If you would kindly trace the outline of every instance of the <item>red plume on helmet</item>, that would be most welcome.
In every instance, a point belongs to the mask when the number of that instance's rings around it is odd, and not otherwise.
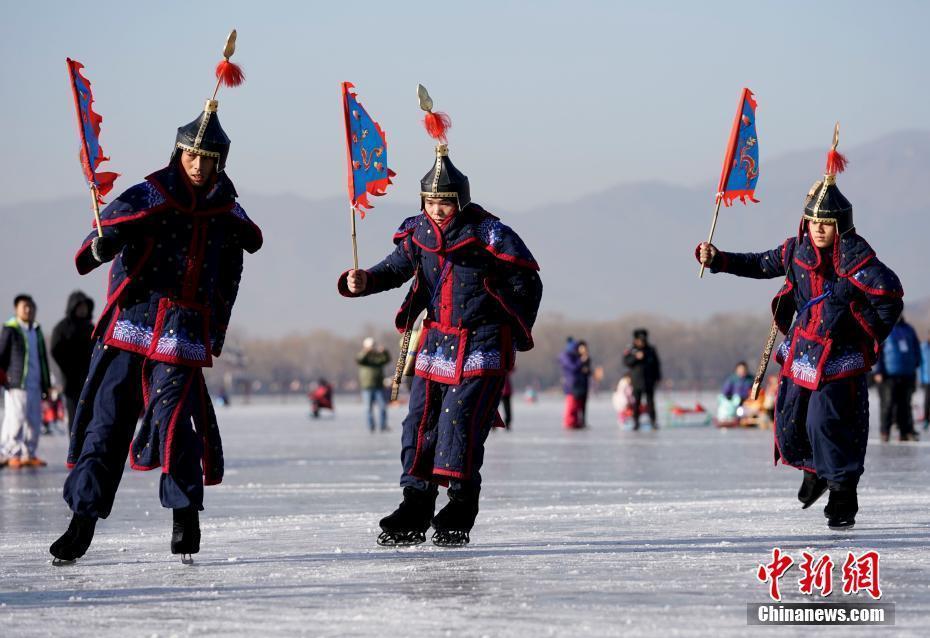
[[[833,144],[831,149],[828,153],[825,174],[834,176],[844,171],[847,165],[848,161],[846,157],[837,151],[839,132],[839,125],[838,121],[835,127]]]
[[[230,87],[235,87],[240,85],[244,80],[244,74],[240,66],[225,58],[217,64],[216,71],[216,78],[223,86]]]
[[[826,168],[826,174],[831,175],[835,175],[844,171],[847,165],[848,161],[846,157],[833,148],[828,152]]]
[[[417,91],[420,107],[426,114],[423,121],[426,130],[429,136],[442,143],[447,143],[446,132],[452,125],[450,117],[446,113],[433,111],[433,102],[426,89],[422,85],[418,85]]]
[[[443,143],[447,142],[446,133],[452,124],[450,118],[446,113],[428,111],[423,120],[426,131],[431,137]]]
[[[212,99],[216,99],[216,95],[221,85],[227,87],[236,87],[242,84],[245,78],[242,68],[237,64],[230,61],[230,57],[234,54],[236,45],[237,32],[234,28],[228,37],[223,53],[223,59],[217,65],[215,71],[217,82]]]

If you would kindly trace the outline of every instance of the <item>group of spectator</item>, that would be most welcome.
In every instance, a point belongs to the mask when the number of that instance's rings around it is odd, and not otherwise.
[[[633,429],[638,431],[642,414],[647,414],[652,430],[658,428],[655,401],[655,390],[661,380],[661,365],[656,349],[649,343],[647,330],[643,328],[634,329],[632,344],[625,350],[623,360],[627,369],[618,386],[618,392],[629,393],[629,408],[632,414]],[[566,429],[579,429],[587,426],[587,402],[591,377],[595,370],[592,365],[587,342],[569,337],[559,360],[562,372],[563,390],[566,398],[563,424]]]

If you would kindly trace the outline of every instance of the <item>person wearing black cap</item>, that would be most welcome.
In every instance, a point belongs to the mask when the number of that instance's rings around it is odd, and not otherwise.
[[[517,233],[471,200],[468,178],[450,162],[445,137],[449,117],[432,111],[432,101],[421,85],[418,91],[428,133],[441,142],[436,148],[435,161],[421,182],[420,202],[423,213],[407,219],[394,235],[395,251],[369,270],[348,270],[337,280],[340,294],[350,297],[366,296],[399,287],[412,278],[413,284],[394,321],[400,332],[408,331],[423,310],[426,314],[415,355],[415,373],[407,415],[402,427],[403,504],[380,522],[379,544],[392,546],[422,543],[431,524],[434,529],[433,542],[440,546],[466,544],[477,516],[484,445],[491,427],[504,425],[497,412],[507,373],[513,368],[517,352],[533,348],[532,330],[543,291],[537,263]],[[438,485],[448,485],[449,503],[434,516]]]
[[[624,362],[630,371],[633,394],[633,429],[638,430],[640,426],[640,418],[644,398],[646,402],[646,408],[652,429],[658,429],[654,395],[656,387],[661,380],[661,364],[656,350],[648,341],[648,331],[642,327],[633,331],[633,342],[624,353]]]
[[[215,416],[202,373],[221,352],[241,276],[244,250],[254,254],[262,244],[262,234],[236,201],[236,192],[225,168],[231,142],[218,122],[216,92],[197,119],[179,128],[169,164],[120,195],[101,213],[101,233],[93,229],[76,255],[77,270],[83,275],[112,260],[106,303],[93,335],[96,340],[86,379],[72,422],[68,463],[71,470],[64,484],[64,498],[74,515],[66,532],[49,549],[58,564],[82,557],[92,540],[97,520],[109,516],[127,457],[134,469],[149,470],[161,467],[159,492],[162,505],[173,510],[172,553],[189,556],[200,550],[199,512],[203,507],[203,486],[220,483],[223,475],[222,447]],[[241,81],[241,71],[227,60],[234,50],[235,30],[230,36],[217,72],[218,81],[230,87]],[[133,437],[141,413],[141,426]]]
[[[797,235],[773,250],[761,253],[727,253],[705,242],[696,248],[695,257],[713,271],[760,279],[785,277],[783,286],[771,304],[777,328],[786,336],[775,355],[782,367],[775,412],[775,459],[805,472],[798,496],[805,510],[829,489],[829,500],[824,512],[831,529],[851,529],[858,511],[857,486],[863,472],[869,425],[869,407],[866,378],[880,351],[881,345],[897,321],[903,309],[903,291],[897,275],[878,259],[869,244],[856,232],[851,204],[836,186],[836,175],[844,170],[847,160],[837,152],[839,128],[837,124],[824,178],[814,184],[808,194]]]

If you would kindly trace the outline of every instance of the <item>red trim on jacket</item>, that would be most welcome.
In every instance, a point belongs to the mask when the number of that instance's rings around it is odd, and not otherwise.
[[[182,391],[177,405],[169,422],[167,432],[165,443],[165,459],[162,460],[163,473],[169,473],[172,456],[174,434],[180,417],[186,405],[188,395],[195,373],[192,371],[189,376]],[[189,416],[186,425],[189,425]]]
[[[202,372],[199,374],[198,385],[200,400],[201,423],[199,429],[201,433],[203,447],[202,464],[204,481],[204,485],[208,486],[217,485],[222,483],[222,476],[215,479],[207,477],[213,476],[214,470],[214,464],[213,449],[210,444],[209,429],[216,425],[208,418],[207,407],[210,402],[209,394],[206,385]]]
[[[148,350],[143,353],[150,360],[171,364],[194,367],[212,367],[212,355],[210,339],[209,320],[211,312],[210,307],[198,303],[172,299],[168,297],[162,297],[159,301],[155,324],[153,331],[152,340]],[[157,353],[158,345],[164,331],[164,326],[168,311],[172,308],[189,308],[199,313],[202,325],[202,333],[201,337],[205,352],[204,360],[196,359],[187,359],[179,356]]]
[[[860,311],[860,307],[858,301],[853,301],[850,305],[850,310],[859,325],[871,339],[873,344],[873,352],[866,360],[869,364],[874,364],[881,347],[881,343],[874,331],[872,327]]]
[[[872,288],[856,280],[854,276],[850,275],[846,277],[855,286],[868,294],[897,298],[903,298],[903,291],[880,289]]]
[[[430,420],[431,407],[430,402],[431,384],[428,380],[424,382],[424,405],[423,414],[418,425],[416,449],[414,458],[411,466],[410,473],[414,476],[423,477],[418,468],[422,452],[426,427]]]
[[[482,382],[482,387],[479,393],[479,398],[475,405],[471,421],[468,428],[466,439],[466,462],[463,471],[468,477],[472,476],[474,444],[479,434],[477,430],[488,413],[487,407],[484,405],[485,395],[488,389],[490,378],[486,377]]]
[[[782,464],[801,470],[816,473],[816,469],[800,465],[795,465],[787,461],[780,448],[778,437],[778,427],[779,417],[777,409],[773,418],[773,437],[776,456],[773,465],[777,465],[780,459]],[[781,384],[786,382],[793,383],[791,379],[785,375],[786,368],[782,368],[781,378],[778,389],[776,393],[776,397],[781,394]]]
[[[127,274],[125,279],[113,293],[108,295],[106,305],[100,315],[97,323],[92,334],[93,339],[99,337],[103,322],[113,307],[122,295],[126,287],[130,284],[143,268],[151,255],[155,243],[154,239],[149,238],[138,264]],[[112,278],[112,265],[110,276],[108,280]],[[116,315],[110,320],[115,321]]]
[[[424,216],[431,226],[431,232],[435,235],[437,246],[434,248],[429,247],[417,240],[415,234],[411,235],[411,238],[414,243],[427,252],[433,253],[437,253],[443,250],[444,246],[444,239],[442,231],[436,222],[428,215],[424,213]]]
[[[507,314],[516,319],[517,323],[523,332],[525,337],[529,344],[529,348],[526,350],[532,349],[534,342],[531,331],[526,325],[522,318],[509,307],[499,294],[492,290],[489,284],[489,278],[485,278],[483,282],[485,290],[498,302]]]
[[[431,381],[448,385],[457,385],[461,383],[463,375],[464,357],[467,346],[468,329],[442,324],[426,318],[423,322],[414,362],[415,375]],[[455,377],[449,377],[422,371],[416,367],[416,359],[420,353],[425,351],[429,357],[429,335],[430,331],[436,331],[444,335],[448,335],[456,338],[454,345],[455,349]]]
[[[441,283],[440,305],[440,323],[444,326],[449,326],[453,325],[453,310],[454,302],[453,298],[454,288],[454,275],[455,265],[448,261],[447,255],[441,255],[439,261],[440,273],[446,273]],[[448,271],[444,270],[448,262]]]
[[[199,220],[193,223],[191,238],[188,250],[186,271],[184,277],[181,293],[181,298],[186,301],[191,301],[195,299],[202,272],[202,265],[205,259],[206,237],[206,222]]]
[[[827,336],[821,336],[798,325],[793,332],[792,342],[783,369],[792,382],[801,387],[811,390],[818,390],[823,380],[823,371],[832,349],[832,340]],[[814,378],[811,382],[796,378],[791,370],[795,358],[795,354],[801,345],[799,337],[811,342],[820,344],[823,348],[816,367]]]

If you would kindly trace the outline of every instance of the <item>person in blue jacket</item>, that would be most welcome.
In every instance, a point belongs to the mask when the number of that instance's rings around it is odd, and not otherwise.
[[[580,429],[586,427],[586,404],[588,395],[591,372],[591,364],[586,342],[582,341],[577,341],[569,337],[564,351],[560,354],[559,359],[562,375],[562,385],[566,400],[563,421],[563,426],[568,429]]]
[[[863,472],[869,425],[867,377],[884,341],[901,315],[903,290],[896,274],[878,259],[874,251],[854,227],[852,206],[836,186],[836,175],[846,163],[836,150],[836,136],[824,178],[814,184],[807,197],[799,232],[774,249],[760,253],[727,253],[706,242],[698,246],[694,255],[713,271],[760,279],[784,277],[784,284],[772,303],[775,320],[785,339],[777,350],[776,360],[782,367],[776,403],[774,458],[805,472],[798,498],[806,509],[829,488],[830,499],[824,511],[831,529],[852,528],[858,511],[857,486]]]
[[[913,395],[916,390],[917,375],[922,363],[921,344],[914,328],[907,322],[902,315],[883,344],[880,355],[874,369],[874,378],[881,394],[881,441],[888,442],[892,425],[897,424],[901,441],[917,440],[918,436],[914,429],[912,406]]]
[[[749,373],[749,369],[746,362],[740,361],[736,366],[733,374],[727,377],[722,387],[721,392],[722,396],[729,400],[736,396],[741,403],[748,398],[753,384],[754,379]]]
[[[537,262],[517,233],[498,218],[471,200],[468,178],[451,163],[446,143],[439,143],[432,166],[421,182],[421,213],[405,220],[394,235],[395,250],[372,268],[347,271],[338,279],[338,291],[346,297],[362,297],[397,288],[412,278],[413,282],[394,320],[399,332],[410,329],[421,312],[426,312],[415,356],[415,372],[407,415],[402,426],[402,475],[403,501],[396,511],[380,521],[379,544],[395,546],[422,543],[431,524],[434,529],[433,542],[440,546],[466,544],[477,516],[485,441],[492,426],[503,426],[497,411],[507,374],[513,369],[517,352],[533,348],[532,329],[543,292]],[[449,503],[433,516],[438,485],[448,486]]]
[[[922,342],[920,347],[921,359],[921,363],[919,373],[919,381],[924,391],[922,415],[923,430],[926,431],[930,426],[930,335],[928,335],[928,339]]]

